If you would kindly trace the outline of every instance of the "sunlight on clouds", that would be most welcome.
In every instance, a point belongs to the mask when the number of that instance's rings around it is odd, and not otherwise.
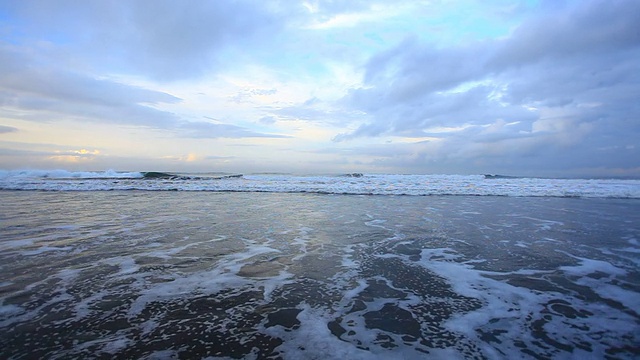
[[[356,27],[359,23],[369,21],[374,21],[379,19],[384,15],[377,13],[352,13],[350,14],[339,14],[325,21],[312,24],[307,27],[309,29],[314,29],[319,30],[342,27]],[[389,16],[388,14],[383,16]]]
[[[81,149],[79,150],[55,151],[56,155],[53,155],[49,157],[52,160],[59,162],[69,163],[86,162],[91,161],[100,154],[100,150],[93,150]]]
[[[260,113],[260,106],[286,106],[305,101],[314,88],[301,79],[297,81],[290,81],[280,78],[270,69],[260,66],[250,65],[242,66],[231,72],[221,73],[214,77],[208,77],[196,82],[162,85],[165,91],[183,99],[183,102],[174,104],[162,104],[160,108],[165,110],[189,114],[195,119],[201,119],[203,115],[223,120],[234,121],[241,119],[245,122],[256,121],[265,115]]]
[[[470,90],[479,86],[491,86],[496,87],[493,80],[487,79],[489,80],[470,81],[464,82],[450,89],[443,91],[437,91],[436,94],[456,94],[468,92]]]
[[[455,126],[440,126],[430,127],[424,130],[427,133],[439,134],[450,133],[459,132],[474,126],[475,125],[467,124],[463,124],[465,125]],[[428,138],[431,139],[437,139],[435,138]]]
[[[92,150],[80,149],[82,150],[72,151],[72,152],[80,156],[87,155],[97,155],[101,152],[97,150]]]
[[[301,4],[311,13],[316,13],[318,10],[318,6],[316,2],[316,4],[312,4],[312,3],[308,1],[305,1]]]
[[[323,86],[324,92],[319,92],[318,95],[326,99],[337,99],[346,95],[350,89],[361,87],[363,86],[364,71],[350,64],[346,64],[337,62],[328,62],[326,65],[331,74],[329,83]]]
[[[335,135],[335,129],[321,126],[315,126],[310,124],[303,127],[297,128],[296,135],[297,140],[301,142],[324,142],[329,139]]]
[[[185,159],[186,162],[192,162],[196,161],[200,159],[196,154],[191,153],[187,155]]]
[[[55,156],[51,156],[50,159],[54,161],[65,163],[75,163],[88,160],[87,158],[83,158],[75,156],[65,155],[57,155]]]
[[[321,17],[303,28],[314,30],[326,30],[340,28],[350,28],[358,26],[363,23],[383,22],[384,20],[398,16],[407,11],[407,4],[397,3],[397,2],[392,5],[385,3],[373,3],[369,8],[364,11],[342,12],[329,17]],[[319,5],[306,2],[302,4],[310,13],[315,15],[319,14]]]
[[[194,162],[202,159],[203,158],[194,153],[187,153],[189,154],[178,156],[172,155],[164,156],[160,157],[161,159],[174,161],[183,162]]]
[[[494,122],[489,124],[480,125],[480,127],[484,128],[483,133],[491,133],[498,132],[505,128],[505,127],[512,126],[516,125],[520,123],[520,121],[507,122],[503,119],[498,119]]]

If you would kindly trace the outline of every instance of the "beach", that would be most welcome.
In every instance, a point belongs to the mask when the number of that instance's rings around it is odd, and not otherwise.
[[[311,193],[147,191],[3,191],[2,195],[0,241],[0,351],[3,358],[128,358],[151,359],[196,358],[373,359],[454,358],[636,358],[640,352],[640,203],[635,199],[556,197],[348,195]]]

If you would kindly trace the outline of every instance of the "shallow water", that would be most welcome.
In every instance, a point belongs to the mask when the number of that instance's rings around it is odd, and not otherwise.
[[[214,357],[253,358],[533,358],[632,358],[640,356],[640,204],[639,200],[476,196],[370,196],[285,193],[152,192],[144,191],[70,192],[1,191],[0,218],[0,358],[145,358],[149,359]]]

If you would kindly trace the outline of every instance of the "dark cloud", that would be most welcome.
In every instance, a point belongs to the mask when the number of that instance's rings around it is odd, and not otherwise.
[[[598,0],[578,2],[576,7],[550,12],[526,22],[516,29],[510,38],[498,44],[496,55],[489,61],[489,66],[500,69],[506,67],[531,63],[544,59],[555,59],[565,57],[579,57],[592,56],[601,57],[613,52],[636,47],[640,44],[640,32],[637,27],[640,22],[640,3],[633,0],[618,0],[610,1]]]
[[[517,105],[506,104],[496,99],[491,99],[491,95],[500,89],[488,86],[477,86],[467,91],[451,93],[431,92],[423,94],[415,101],[392,101],[387,105],[368,112],[373,115],[374,121],[363,124],[353,132],[336,136],[335,140],[340,141],[361,137],[392,135],[408,137],[416,137],[433,136],[429,129],[435,127],[458,127],[466,124],[485,125],[500,119],[510,122],[521,121],[530,121],[537,118],[535,111],[529,110]],[[356,95],[362,97],[362,93]],[[358,101],[362,101],[361,97]]]
[[[408,101],[418,98],[425,93],[450,89],[462,83],[486,76],[485,64],[490,54],[485,44],[474,44],[459,48],[439,49],[424,46],[412,37],[397,46],[389,50],[373,56],[366,65],[365,82],[369,87],[374,87],[381,92],[384,102],[374,102],[374,107],[385,107],[389,102]]]
[[[16,149],[10,148],[6,148],[0,147],[0,156],[9,156],[14,157],[19,156],[17,157],[26,156],[50,156],[54,153],[50,152],[41,151],[27,150]]]
[[[207,68],[221,47],[242,39],[267,26],[270,19],[262,13],[260,3],[241,1],[192,1],[187,6],[173,1],[150,1],[133,1],[128,24],[132,33],[136,35],[135,40],[127,44],[131,56],[130,60],[140,68],[150,68],[161,77],[187,74],[195,69]]]
[[[9,126],[0,125],[0,134],[4,133],[17,132],[18,130],[17,128]]]

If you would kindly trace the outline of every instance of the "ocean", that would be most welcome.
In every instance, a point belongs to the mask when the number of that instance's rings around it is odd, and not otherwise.
[[[297,176],[285,174],[187,174],[44,171],[0,171],[0,359],[231,359],[637,359],[640,355],[640,180],[515,178],[494,176],[349,174],[329,176]]]

